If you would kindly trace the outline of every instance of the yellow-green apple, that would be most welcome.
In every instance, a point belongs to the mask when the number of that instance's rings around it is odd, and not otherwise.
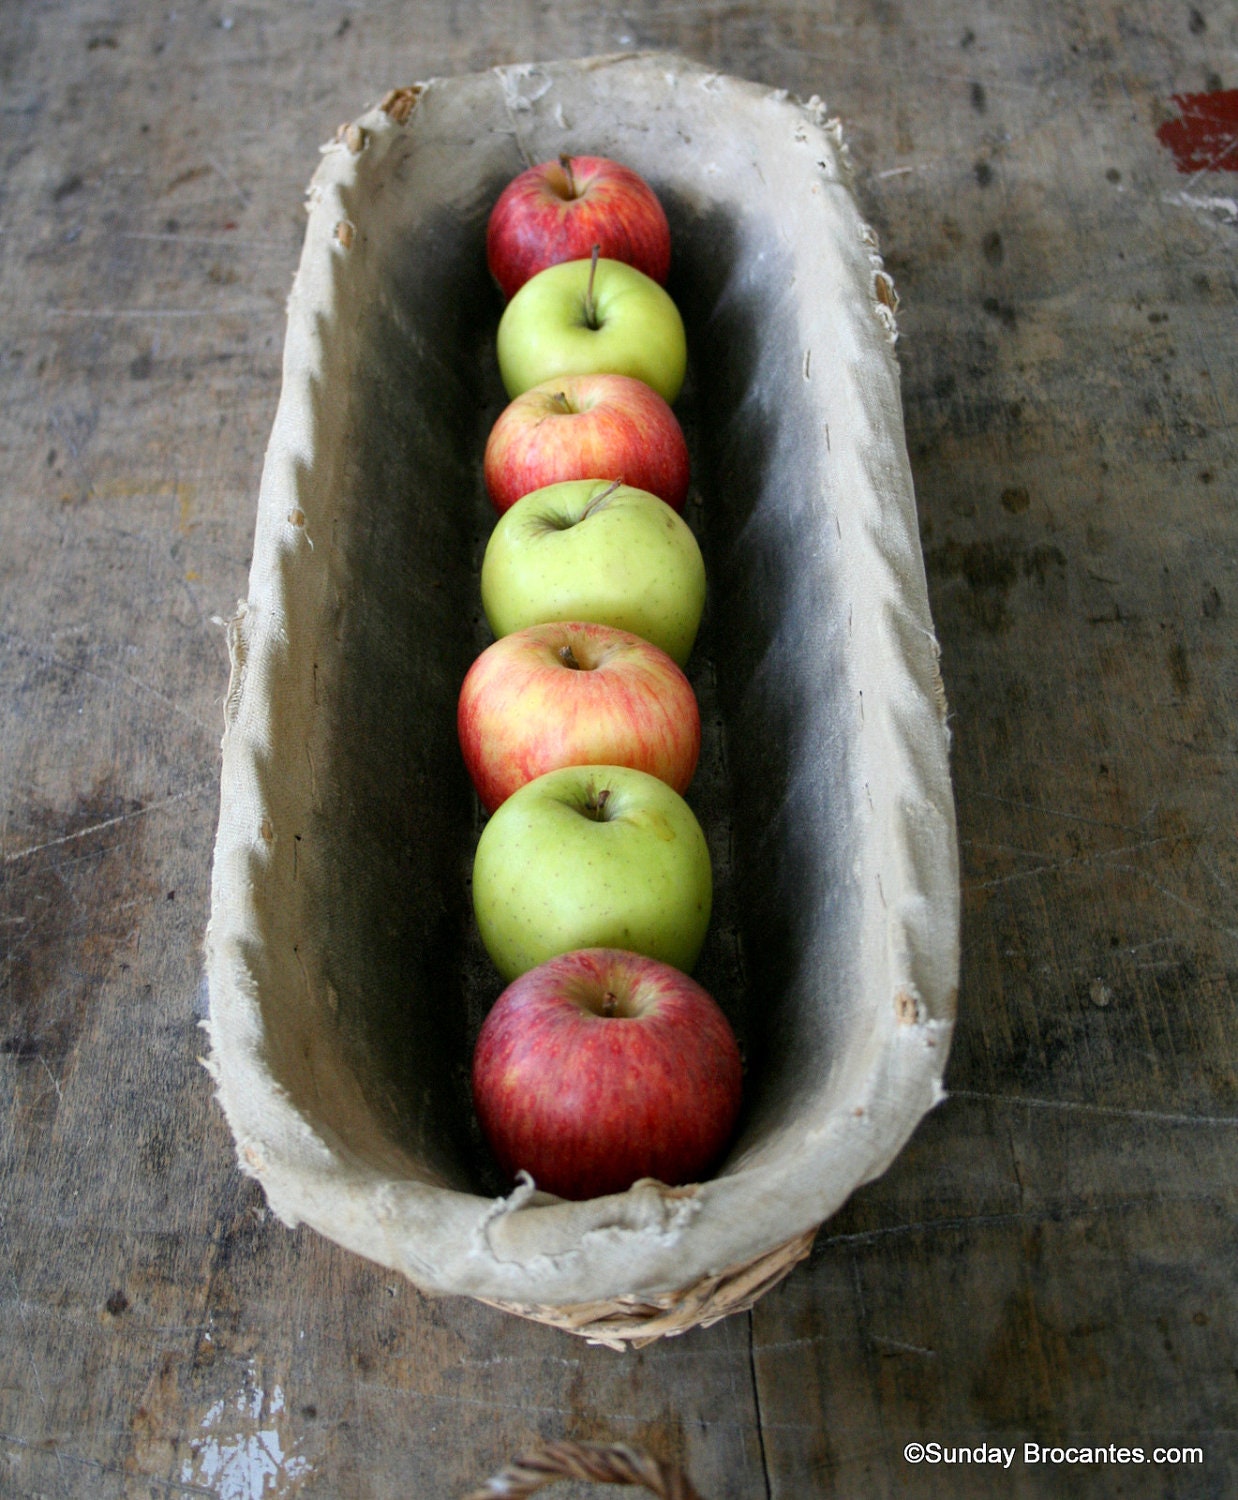
[[[657,495],[676,510],[682,510],[689,482],[690,460],[683,432],[669,404],[646,383],[629,376],[605,372],[582,375],[566,375],[531,387],[505,407],[492,428],[484,452],[484,478],[493,505],[501,513],[530,491],[564,480],[621,477],[625,483]]]
[[[705,567],[695,536],[681,516],[652,494],[613,481],[582,480],[549,485],[521,498],[500,517],[487,543],[481,571],[481,597],[486,616],[496,638],[537,623],[578,620],[607,624],[639,635],[665,650],[681,667],[685,665],[697,633],[705,599]]]
[[[621,1192],[644,1177],[675,1185],[700,1181],[719,1160],[733,1130],[742,1098],[742,1059],[726,1016],[705,989],[677,969],[631,952],[594,948],[567,953],[525,973],[503,991],[483,1023],[474,1052],[471,1087],[479,1120],[500,1166],[511,1176],[526,1170],[539,1188],[570,1200]]]
[[[466,674],[458,700],[458,734],[465,762],[482,804],[491,812],[523,784],[550,770],[572,765],[607,764],[633,767],[658,777],[682,795],[692,779],[700,750],[700,718],[695,694],[683,672],[665,652],[635,634],[586,621],[537,625],[503,636],[480,654]]]
[[[708,846],[697,819],[683,798],[664,782],[646,772],[619,766],[570,766],[543,774],[518,789],[497,808],[482,830],[474,858],[472,893],[479,933],[494,964],[506,982],[558,954],[582,947],[603,946],[635,950],[690,972],[704,943],[712,901],[712,874]]]
[[[510,298],[531,276],[555,263],[589,257],[596,243],[605,257],[634,265],[661,285],[666,282],[671,254],[671,236],[663,207],[648,183],[632,169],[604,157],[563,155],[527,169],[509,183],[493,206],[487,226],[487,257],[489,268],[505,297]]]
[[[500,373],[509,399],[544,381],[572,374],[607,372],[630,375],[653,387],[669,403],[673,403],[682,388],[687,358],[684,324],[674,301],[660,285],[637,269],[614,259],[566,261],[543,270],[526,282],[507,305],[500,320],[496,340]]]

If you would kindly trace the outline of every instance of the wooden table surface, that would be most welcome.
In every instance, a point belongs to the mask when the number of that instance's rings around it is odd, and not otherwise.
[[[31,1497],[458,1497],[539,1436],[629,1440],[686,1465],[706,1500],[910,1497],[1218,1497],[1238,1494],[1238,993],[1238,641],[1238,151],[1238,12],[1229,1],[715,0],[482,4],[343,0],[9,0],[0,34],[0,1495]],[[284,306],[303,232],[302,194],[322,141],[393,85],[512,61],[663,47],[828,104],[846,122],[862,197],[898,286],[906,418],[952,722],[964,883],[963,978],[949,1095],[893,1167],[822,1229],[811,1259],[747,1315],[623,1356],[462,1300],[435,1301],[308,1231],[284,1229],[243,1176],[204,1069],[202,961],[227,664],[222,621],[244,595],[261,461],[278,394]],[[1024,1443],[1073,1450],[1033,1462]]]

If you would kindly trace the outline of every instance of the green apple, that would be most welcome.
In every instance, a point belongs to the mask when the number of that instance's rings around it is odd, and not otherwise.
[[[501,377],[511,400],[543,381],[557,377],[605,372],[627,375],[645,382],[670,404],[678,397],[686,371],[686,343],[683,323],[675,303],[659,284],[630,265],[609,259],[567,261],[547,268],[527,281],[506,306],[497,331],[497,351]]]
[[[639,952],[687,972],[694,966],[706,934],[712,902],[712,876],[708,847],[697,819],[681,796],[654,775],[624,766],[569,766],[536,777],[506,799],[485,825],[476,851],[472,885],[474,908],[483,944],[506,982],[557,955],[587,947],[609,947]]]
[[[705,602],[705,568],[696,539],[686,522],[666,503],[646,491],[601,479],[566,481],[544,487],[521,498],[502,515],[488,541],[481,572],[481,596],[486,615],[496,638],[539,623],[574,621],[594,622],[629,631],[660,647],[682,667],[689,657]]]

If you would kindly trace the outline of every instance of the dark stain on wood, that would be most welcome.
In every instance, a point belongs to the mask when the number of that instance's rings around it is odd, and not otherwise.
[[[1091,1341],[1104,1329],[1084,1325],[1064,1328],[1041,1302],[1033,1286],[1025,1283],[1016,1287],[1005,1302],[1001,1319],[987,1345],[982,1369],[973,1389],[973,1400],[980,1415],[997,1430],[1036,1432],[1044,1442],[1063,1436],[1060,1393],[1067,1384],[1098,1384],[1108,1373],[1108,1366]]]
[[[998,632],[1008,625],[1007,595],[1022,580],[1030,580],[1043,587],[1051,576],[1066,568],[1066,556],[1056,544],[1044,543],[1028,545],[1019,539],[1004,534],[995,538],[980,538],[964,543],[949,538],[925,551],[927,573],[935,581],[962,579],[968,591],[963,596],[939,590],[940,607],[959,606],[974,624],[990,632]]]
[[[149,897],[153,883],[143,867],[144,830],[140,802],[124,793],[110,777],[104,777],[68,809],[27,807],[20,831],[9,829],[11,849],[0,866],[0,1053],[28,1071],[28,1092],[45,1106],[35,1112],[41,1120],[59,1097],[59,1074],[70,1063],[93,1010],[100,986],[125,965],[122,955],[136,943],[135,909],[138,901]]]

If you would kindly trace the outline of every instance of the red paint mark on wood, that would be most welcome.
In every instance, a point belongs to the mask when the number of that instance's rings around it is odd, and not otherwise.
[[[1173,152],[1178,170],[1184,174],[1206,171],[1238,171],[1238,88],[1191,95],[1174,95],[1171,100],[1181,112],[1181,117],[1166,122],[1157,129],[1158,140]]]

